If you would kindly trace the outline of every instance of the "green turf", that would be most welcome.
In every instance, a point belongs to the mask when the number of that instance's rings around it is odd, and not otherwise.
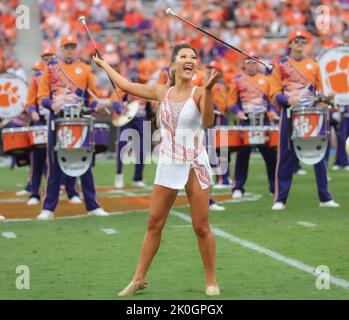
[[[16,233],[18,239],[6,239],[0,235],[0,299],[118,299],[117,292],[127,285],[133,274],[144,234],[147,218],[146,211],[102,218],[92,217],[41,222],[37,221],[0,223],[0,232],[9,231]],[[286,211],[274,212],[270,210],[273,200],[267,189],[264,164],[259,158],[252,158],[249,178],[246,188],[248,192],[264,196],[258,201],[226,204],[226,212],[211,212],[210,219],[212,225],[241,239],[245,239],[311,266],[327,265],[332,275],[349,281],[349,259],[348,246],[349,240],[349,205],[347,196],[349,173],[344,171],[331,172],[330,190],[342,207],[337,209],[319,208],[313,171],[311,167],[304,167],[309,173],[305,176],[295,176]],[[316,289],[314,276],[262,254],[243,247],[238,244],[216,236],[217,248],[217,276],[222,292],[220,299],[349,299],[349,291],[331,284],[329,291]],[[147,290],[132,298],[136,299],[206,299],[204,292],[204,274],[194,234],[188,223],[175,216],[171,215],[165,228],[161,248],[151,267],[148,278],[150,284]],[[25,183],[26,169],[11,171],[6,168],[0,168],[1,190],[16,190],[18,182]],[[111,186],[114,178],[114,163],[109,161],[98,162],[94,170],[96,183],[100,186]],[[27,265],[30,269],[30,290],[17,290],[15,284],[17,275],[15,271],[18,265]],[[150,184],[154,177],[154,167],[146,166],[145,181]],[[317,227],[309,228],[298,225],[297,220],[315,223]],[[100,228],[113,228],[119,232],[110,236],[102,232]],[[131,179],[133,168],[126,167],[127,182]],[[189,208],[181,208],[176,210],[189,215]]]

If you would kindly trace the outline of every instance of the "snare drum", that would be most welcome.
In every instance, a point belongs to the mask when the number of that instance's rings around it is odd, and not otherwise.
[[[28,128],[24,127],[19,127],[15,128],[7,128],[2,130],[3,147],[3,151],[8,155],[17,156],[26,154],[30,152],[31,147]]]
[[[243,145],[246,146],[250,146],[261,145],[266,144],[267,140],[267,132],[264,126],[247,126],[242,128],[243,136]]]
[[[292,112],[292,140],[299,139],[310,139],[327,138],[329,133],[329,114],[328,109],[319,108],[313,107],[296,107]]]
[[[28,128],[29,133],[30,145],[35,148],[46,148],[47,144],[48,134],[48,128],[46,125],[42,125],[40,126],[35,126]]]
[[[230,151],[235,151],[242,147],[243,145],[242,133],[241,128],[240,126],[223,126],[219,127],[216,127],[215,130],[215,144],[214,144],[216,149],[228,147]]]
[[[295,153],[299,160],[306,164],[313,165],[320,162],[325,156],[328,144],[329,136],[329,114],[328,109],[313,107],[296,107],[292,112],[292,134],[291,138],[293,141]]]
[[[267,144],[269,148],[277,148],[277,147],[279,143],[279,128],[275,126],[271,126],[268,132],[268,142]]]
[[[92,126],[92,119],[87,119],[83,118],[77,119],[65,119],[63,118],[55,120],[56,134],[56,141],[55,150],[65,150],[82,149],[90,151],[94,149],[93,135]]]
[[[110,129],[108,124],[104,123],[95,123],[93,127],[93,131],[95,146],[95,152],[96,154],[100,153],[105,152],[108,150],[109,140],[109,133]]]

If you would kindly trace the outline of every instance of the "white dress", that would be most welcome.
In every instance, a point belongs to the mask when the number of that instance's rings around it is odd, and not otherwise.
[[[202,189],[206,189],[213,183],[212,172],[206,150],[202,144],[202,139],[204,135],[204,131],[202,127],[202,117],[199,109],[193,98],[196,87],[194,87],[190,96],[184,101],[179,103],[175,103],[169,100],[168,96],[173,87],[171,87],[159,107],[161,138],[161,142],[159,150],[159,159],[154,184],[164,186],[173,189],[183,189],[187,183],[190,170],[193,168]]]

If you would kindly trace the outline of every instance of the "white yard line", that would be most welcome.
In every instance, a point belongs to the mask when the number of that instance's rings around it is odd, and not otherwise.
[[[294,267],[298,269],[313,275],[317,277],[321,275],[321,271],[319,271],[314,267],[306,264],[298,260],[293,259],[285,256],[276,252],[247,240],[241,239],[218,228],[212,226],[211,230],[215,235],[230,241],[238,244],[244,247],[258,252],[279,261]],[[330,275],[330,283],[349,290],[349,281]],[[171,214],[191,224],[191,217],[183,213],[173,210],[171,210]]]
[[[4,231],[6,232],[2,232],[2,235],[4,238],[13,239],[17,238],[15,233],[10,231]]]
[[[101,228],[101,231],[107,234],[108,235],[116,234],[119,232],[115,230],[116,229],[110,228]]]
[[[309,228],[317,226],[316,224],[310,222],[304,221],[298,221],[297,224],[304,226]]]

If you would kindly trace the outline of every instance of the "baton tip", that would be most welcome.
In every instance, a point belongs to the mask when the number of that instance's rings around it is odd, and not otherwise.
[[[170,15],[175,16],[175,14],[171,8],[167,8],[165,11],[165,13],[168,17]]]

